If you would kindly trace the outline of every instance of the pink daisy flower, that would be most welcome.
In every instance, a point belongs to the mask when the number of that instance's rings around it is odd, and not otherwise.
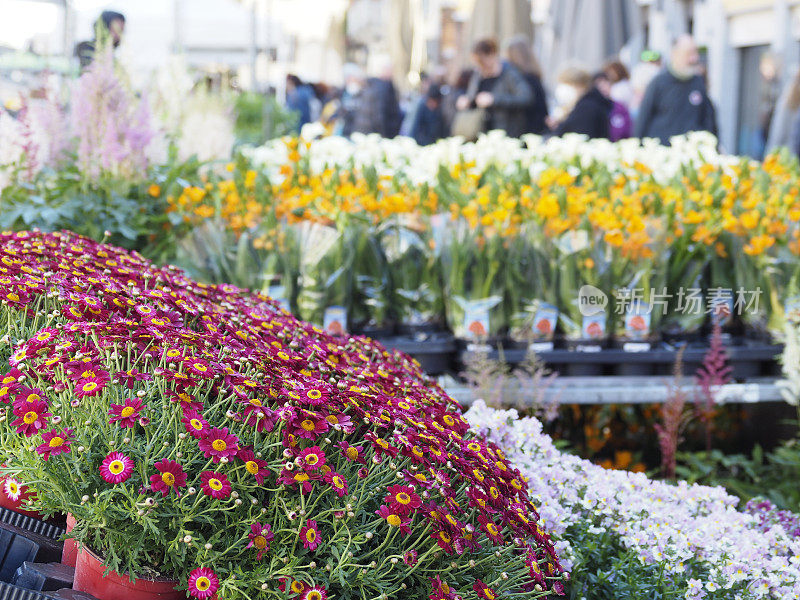
[[[394,485],[387,488],[388,493],[383,500],[392,510],[398,514],[405,516],[412,512],[421,506],[422,502],[420,497],[416,493],[414,487],[403,485]]]
[[[172,488],[179,495],[178,487],[186,487],[187,476],[182,467],[175,461],[165,459],[155,463],[154,467],[160,472],[150,477],[151,489],[155,492],[160,492],[166,496]]]
[[[385,505],[382,505],[379,510],[375,511],[375,514],[385,519],[390,526],[399,528],[401,534],[408,535],[410,531],[411,520],[398,512]]]
[[[17,431],[27,437],[35,435],[38,431],[46,426],[47,417],[51,416],[47,409],[47,404],[41,400],[21,403],[15,407],[13,412],[18,418],[13,421],[11,425],[17,427]]]
[[[348,484],[347,480],[337,472],[333,471],[330,471],[324,474],[324,481],[330,485],[340,498],[346,495],[348,491]]]
[[[118,484],[123,482],[130,478],[133,473],[134,467],[134,463],[132,459],[120,452],[116,451],[108,454],[101,464],[99,468],[102,478],[107,482],[113,484]]]
[[[300,457],[303,468],[307,471],[315,471],[323,467],[326,463],[326,456],[324,451],[318,446],[314,446],[305,449],[300,453]]]
[[[185,415],[181,421],[187,432],[195,438],[200,439],[206,435],[210,428],[209,424],[202,416],[195,414]]]
[[[246,470],[255,478],[257,484],[261,485],[263,482],[271,473],[268,467],[268,462],[257,458],[252,450],[248,448],[242,450],[237,454],[238,458],[244,461]]]
[[[75,387],[74,394],[79,398],[96,396],[102,391],[108,381],[98,377],[92,377],[87,379],[82,379],[77,382]]]
[[[226,476],[221,473],[209,471],[205,471],[201,473],[202,489],[204,494],[216,499],[225,499],[230,496],[232,488]]]
[[[320,545],[320,536],[316,520],[308,520],[305,526],[300,529],[300,539],[303,546],[307,549],[313,551]]]
[[[314,586],[305,591],[300,600],[327,600],[327,593],[326,589],[322,586]]]
[[[38,446],[36,450],[46,461],[52,456],[56,456],[70,451],[71,438],[74,432],[72,428],[66,428],[63,432],[59,432],[55,429],[42,433],[42,439],[43,443]]]
[[[215,463],[218,463],[222,457],[229,458],[235,456],[239,450],[238,438],[230,433],[227,427],[210,429],[206,435],[199,440],[199,446],[207,458],[212,458]]]
[[[257,552],[256,559],[260,561],[264,553],[268,552],[270,547],[270,543],[274,536],[274,535],[269,524],[261,525],[263,524],[257,522],[251,525],[251,531],[248,535],[249,541],[247,548],[256,548]]]
[[[200,567],[195,569],[189,574],[188,585],[188,591],[191,597],[203,600],[213,598],[219,588],[219,580],[212,569]]]
[[[124,404],[111,404],[109,409],[110,423],[118,423],[121,428],[133,428],[144,406],[141,400],[137,399],[126,399]]]

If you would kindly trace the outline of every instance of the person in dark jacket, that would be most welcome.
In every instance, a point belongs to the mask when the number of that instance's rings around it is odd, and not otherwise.
[[[547,131],[546,121],[548,116],[548,109],[547,100],[541,77],[541,70],[528,41],[524,35],[513,37],[507,47],[507,58],[524,76],[533,94],[533,100],[526,109],[527,118],[526,133],[542,134]]]
[[[294,129],[297,134],[303,126],[311,121],[311,101],[314,96],[314,92],[311,86],[303,83],[298,76],[291,74],[286,75],[286,105],[288,109],[298,114],[298,122]]]
[[[553,131],[554,135],[560,136],[567,133],[577,133],[586,135],[591,138],[610,138],[610,116],[614,103],[595,86],[589,73],[579,68],[573,67],[564,70],[559,76],[559,86],[568,86],[574,89],[572,96],[577,99],[565,118],[559,123]]]
[[[85,41],[78,43],[75,49],[75,54],[78,58],[81,69],[88,67],[93,61],[98,46],[103,42],[109,40],[115,49],[120,45],[124,32],[126,21],[125,16],[121,13],[108,10],[102,12],[100,16],[95,23],[95,38],[91,41]]]
[[[466,68],[461,70],[453,84],[442,88],[442,110],[445,123],[445,127],[448,135],[450,134],[457,109],[457,104],[460,98],[466,94],[471,80],[474,74],[473,68]]]
[[[409,135],[420,145],[426,145],[431,144],[446,136],[446,131],[444,119],[442,112],[442,95],[440,86],[436,84],[431,84],[428,89],[423,103],[420,104],[415,113],[413,122],[410,127]]]
[[[662,144],[668,145],[671,137],[693,131],[708,131],[716,135],[717,131],[715,111],[712,103],[707,93],[704,78],[699,74],[700,66],[700,59],[697,45],[691,36],[683,35],[677,39],[673,47],[669,66],[655,77],[648,86],[638,112],[634,133],[635,137],[658,138]]]
[[[528,119],[527,110],[533,99],[533,92],[522,74],[511,64],[501,60],[496,43],[493,39],[484,39],[476,43],[473,48],[473,59],[478,69],[469,84],[467,93],[457,101],[457,110],[464,110],[471,107],[487,109],[487,116],[484,130],[503,129],[510,137],[518,137],[526,132]]]

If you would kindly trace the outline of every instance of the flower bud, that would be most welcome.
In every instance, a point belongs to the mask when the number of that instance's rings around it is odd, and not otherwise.
[[[212,548],[212,544],[210,543],[206,543],[204,546],[205,549],[207,550],[211,550]]]

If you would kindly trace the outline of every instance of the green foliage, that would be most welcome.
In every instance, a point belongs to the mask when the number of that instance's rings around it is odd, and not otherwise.
[[[575,562],[569,583],[566,587],[566,597],[570,600],[676,600],[684,598],[688,580],[702,574],[702,565],[694,560],[685,565],[685,571],[678,576],[667,571],[665,562],[644,565],[636,552],[625,549],[618,538],[602,528],[588,522],[581,522],[570,527],[565,536],[572,546]],[[715,594],[715,598],[734,598],[732,591],[726,595]]]
[[[244,144],[260,145],[270,139],[286,135],[293,131],[297,122],[297,115],[280,104],[274,96],[267,96],[253,92],[244,92],[237,97],[235,104],[235,121],[234,130],[237,141]]]
[[[676,471],[679,477],[693,483],[724,486],[729,492],[738,496],[745,502],[757,496],[765,496],[780,508],[800,512],[800,488],[797,483],[800,479],[800,445],[797,440],[791,440],[766,453],[757,445],[750,456],[743,454],[727,455],[716,449],[710,453],[682,453],[678,455],[679,465]]]

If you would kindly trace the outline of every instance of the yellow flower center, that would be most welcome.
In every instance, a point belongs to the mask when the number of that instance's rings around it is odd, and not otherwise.
[[[359,454],[357,449],[353,447],[348,447],[345,452],[346,455],[348,459],[352,460],[356,460],[357,459]]]
[[[401,504],[406,505],[410,503],[411,502],[411,498],[408,493],[402,492],[401,492],[396,495],[396,500]]]
[[[222,483],[219,479],[213,478],[208,480],[208,484],[211,489],[215,491],[220,491],[223,487]]]
[[[259,549],[263,549],[267,546],[267,541],[265,537],[260,535],[254,538],[253,541],[254,546]]]
[[[313,454],[310,454],[306,456],[305,460],[306,464],[311,465],[311,466],[316,465],[319,461],[319,459],[317,455]]]
[[[314,542],[316,539],[317,535],[315,530],[313,529],[309,529],[306,533],[306,538],[308,542]]]
[[[257,463],[253,461],[247,461],[245,464],[246,469],[250,474],[254,475],[258,473],[260,469]]]
[[[116,475],[122,472],[125,467],[124,463],[120,460],[113,460],[109,465],[109,471]]]
[[[200,591],[205,591],[210,588],[211,584],[210,579],[204,576],[202,576],[197,579],[195,584],[197,589]]]
[[[338,476],[334,476],[332,480],[333,483],[336,488],[343,488],[344,486],[343,480]]]
[[[319,591],[313,590],[306,595],[306,600],[322,600],[322,595]]]
[[[315,430],[315,422],[309,419],[305,420],[301,422],[301,427],[305,430],[310,432]]]
[[[224,440],[220,439],[215,439],[212,444],[212,448],[216,451],[221,452],[225,450],[226,450],[227,446],[226,442]]]
[[[121,412],[121,416],[125,418],[130,417],[135,411],[134,407],[129,406],[127,406],[123,408]]]
[[[97,383],[93,382],[89,382],[85,384],[84,384],[82,390],[88,392],[92,391],[97,388]]]
[[[173,486],[175,481],[175,478],[173,474],[169,472],[164,472],[166,473],[162,473],[161,478],[164,483],[168,486]]]
[[[492,523],[487,523],[486,527],[488,532],[493,535],[497,535],[498,531],[496,526]]]
[[[199,431],[203,429],[203,425],[201,421],[195,418],[194,418],[190,420],[190,424],[194,429]]]
[[[23,417],[23,420],[25,424],[29,425],[33,423],[37,420],[39,414],[34,411],[29,411],[28,413],[27,411]]]
[[[207,368],[204,364],[200,363],[195,363],[194,366],[195,370],[202,372],[204,372],[208,369]]]
[[[315,389],[314,389],[307,391],[307,397],[314,400],[321,398],[322,394],[319,390]]]
[[[52,448],[56,447],[60,447],[64,442],[63,438],[58,436],[54,436],[49,442],[48,445]]]
[[[9,489],[11,495],[16,495],[18,491],[18,487],[16,483],[12,481],[11,480],[8,484]]]
[[[172,358],[176,357],[180,355],[180,351],[176,349],[171,349],[167,351],[167,356]]]
[[[394,514],[390,514],[386,519],[388,523],[392,526],[397,527],[399,527],[401,523],[401,519],[398,515]]]

